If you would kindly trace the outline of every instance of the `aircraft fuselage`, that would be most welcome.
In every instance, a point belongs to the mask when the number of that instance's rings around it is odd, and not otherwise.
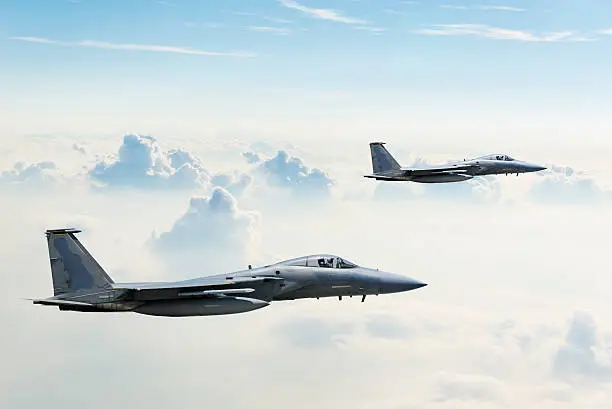
[[[426,284],[406,276],[361,267],[334,255],[324,254],[299,257],[258,268],[250,268],[230,273],[172,282],[115,283],[86,250],[74,234],[80,232],[75,229],[46,230],[53,281],[54,297],[33,300],[34,304],[55,306],[64,311],[97,312],[125,312],[130,311],[142,314],[173,317],[230,314],[245,312],[262,308],[274,301],[314,298],[352,296],[366,296],[408,291],[422,287]]]

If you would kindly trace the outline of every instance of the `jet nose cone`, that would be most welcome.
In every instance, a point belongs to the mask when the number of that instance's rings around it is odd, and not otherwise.
[[[527,167],[527,171],[530,172],[535,172],[544,170],[548,169],[546,167],[534,164],[528,164]]]
[[[385,290],[390,293],[395,292],[401,292],[413,290],[426,286],[427,284],[415,279],[408,277],[400,275],[391,274],[380,281],[382,282]]]
[[[428,285],[429,284],[421,282],[414,280],[417,282],[414,285],[414,289],[417,289]]]

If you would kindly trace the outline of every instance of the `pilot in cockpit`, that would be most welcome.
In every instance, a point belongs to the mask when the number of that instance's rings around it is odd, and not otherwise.
[[[320,267],[331,268],[333,267],[333,258],[327,258],[329,259],[324,258],[320,258],[317,260]]]

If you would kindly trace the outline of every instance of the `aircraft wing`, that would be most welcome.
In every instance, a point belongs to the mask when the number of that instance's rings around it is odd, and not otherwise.
[[[459,164],[455,165],[450,165],[434,166],[426,168],[402,168],[402,170],[406,175],[411,176],[420,176],[440,174],[450,174],[465,173],[470,170],[477,168],[479,166],[472,164]]]
[[[253,293],[258,287],[274,285],[283,279],[279,277],[251,277],[213,276],[197,279],[178,282],[164,283],[155,283],[113,284],[114,290],[123,290],[135,300],[150,300],[180,297],[214,297]]]

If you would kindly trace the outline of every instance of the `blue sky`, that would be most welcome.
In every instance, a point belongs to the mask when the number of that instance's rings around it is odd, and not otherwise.
[[[232,128],[239,112],[252,130],[277,118],[291,120],[294,128],[315,118],[331,127],[351,124],[352,118],[372,115],[372,122],[396,123],[399,130],[405,111],[419,112],[418,116],[435,118],[442,112],[476,120],[478,111],[494,121],[534,122],[533,110],[540,110],[545,122],[562,116],[571,129],[583,122],[596,123],[609,114],[607,104],[611,90],[612,5],[606,0],[568,1],[469,1],[331,0],[202,1],[182,0],[70,0],[8,1],[0,3],[0,51],[3,55],[0,84],[4,91],[0,107],[10,113],[9,133],[60,131],[82,132],[89,123],[94,130],[111,132],[131,125],[153,131],[169,128],[154,121],[163,116],[196,132],[198,120],[218,129]],[[31,124],[38,117],[40,127]]]

